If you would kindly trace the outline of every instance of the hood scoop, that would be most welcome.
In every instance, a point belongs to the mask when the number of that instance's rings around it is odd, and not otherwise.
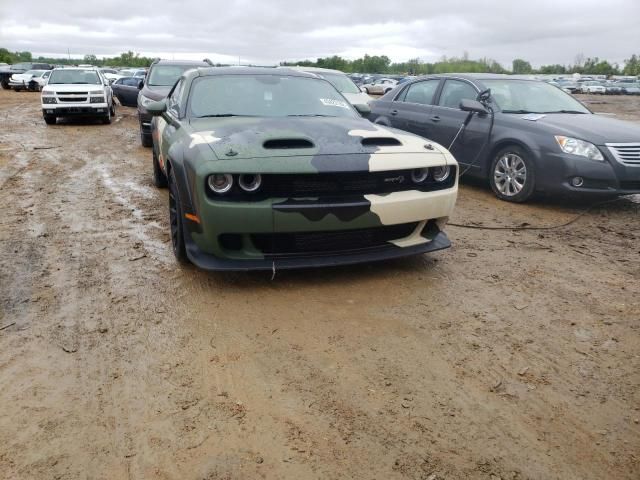
[[[306,139],[300,138],[282,138],[280,139],[272,139],[268,140],[263,143],[263,148],[268,149],[272,149],[276,150],[283,149],[296,149],[313,148],[314,144],[310,141]]]
[[[361,142],[364,147],[372,147],[393,146],[401,146],[402,144],[398,139],[391,137],[371,137],[367,138],[363,138]]]

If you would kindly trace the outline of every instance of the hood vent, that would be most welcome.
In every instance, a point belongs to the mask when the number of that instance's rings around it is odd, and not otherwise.
[[[276,139],[268,140],[263,143],[263,148],[268,149],[290,149],[313,148],[315,145],[310,141],[305,139],[299,138],[283,138],[281,139]]]
[[[367,138],[363,138],[361,142],[363,146],[368,147],[395,146],[401,146],[402,144],[398,139],[391,137],[371,137]]]

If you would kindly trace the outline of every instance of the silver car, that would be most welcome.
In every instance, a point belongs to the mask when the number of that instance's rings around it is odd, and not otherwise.
[[[397,85],[398,81],[393,79],[387,78],[380,78],[370,83],[365,84],[360,87],[362,91],[368,94],[383,95],[394,89]]]

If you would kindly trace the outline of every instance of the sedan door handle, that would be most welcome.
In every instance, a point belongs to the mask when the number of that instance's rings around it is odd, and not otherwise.
[[[438,122],[440,121],[440,117],[438,116],[435,116],[431,117],[431,120],[434,122]]]
[[[398,114],[398,110],[392,110],[390,113],[390,115],[395,116]]]

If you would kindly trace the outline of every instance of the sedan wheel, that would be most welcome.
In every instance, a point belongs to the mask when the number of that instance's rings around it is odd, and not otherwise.
[[[533,166],[522,149],[513,147],[501,150],[492,162],[491,177],[491,185],[492,189],[498,198],[509,201],[516,202],[522,202],[530,198],[534,191],[534,173]]]

